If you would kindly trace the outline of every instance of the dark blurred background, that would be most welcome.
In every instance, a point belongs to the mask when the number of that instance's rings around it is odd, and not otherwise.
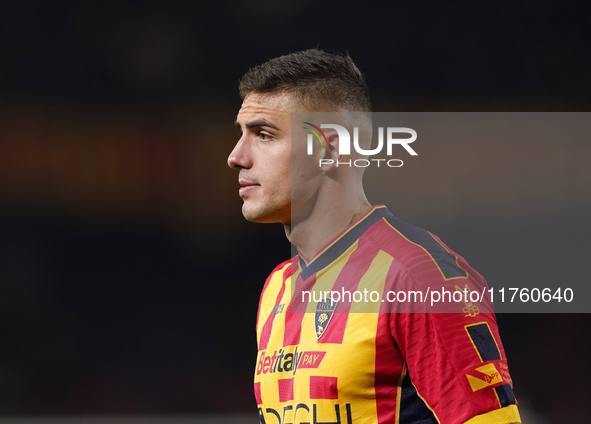
[[[250,412],[255,408],[251,382],[256,351],[254,327],[259,292],[266,275],[291,252],[281,227],[249,224],[241,216],[236,172],[227,168],[225,161],[239,135],[232,124],[240,104],[236,82],[248,68],[282,54],[317,46],[329,51],[348,51],[368,78],[376,111],[588,111],[591,103],[590,11],[589,3],[548,1],[366,3],[320,0],[228,2],[148,1],[50,2],[23,0],[0,5],[0,415]],[[531,139],[516,147],[522,154],[480,174],[450,172],[441,164],[460,161],[476,171],[489,162],[488,147],[475,141],[466,152],[446,149],[437,165],[400,185],[401,203],[388,205],[395,215],[433,231],[491,281],[501,282],[507,276],[589,279],[583,270],[589,257],[591,181],[587,163],[591,152],[588,140],[539,146]],[[501,314],[498,318],[519,401],[550,422],[568,422],[589,416],[589,315]],[[468,214],[456,201],[474,200]]]

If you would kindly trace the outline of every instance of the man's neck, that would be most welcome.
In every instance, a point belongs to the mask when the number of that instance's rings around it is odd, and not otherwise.
[[[363,198],[353,200],[346,204],[340,203],[323,206],[317,205],[305,219],[298,222],[284,225],[287,237],[291,243],[298,247],[299,252],[308,260],[312,260],[320,250],[345,229],[354,222],[360,218],[371,209],[371,205],[363,195]]]

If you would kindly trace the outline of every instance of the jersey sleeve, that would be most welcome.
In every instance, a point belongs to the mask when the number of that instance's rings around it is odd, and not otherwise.
[[[408,311],[390,314],[390,332],[406,362],[408,376],[407,387],[414,391],[440,423],[501,424],[521,423],[505,353],[500,339],[495,314],[484,307],[463,301],[453,302],[430,310],[427,304],[423,304],[412,313]],[[452,293],[464,287],[475,290],[487,285],[484,279],[469,267],[464,277],[448,279],[434,273],[398,272],[397,281],[398,288],[402,287],[406,290],[447,290]]]

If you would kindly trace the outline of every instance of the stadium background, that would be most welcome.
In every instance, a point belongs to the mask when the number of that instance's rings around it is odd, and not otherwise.
[[[232,124],[238,109],[237,79],[250,67],[278,55],[319,45],[326,50],[349,51],[367,77],[376,111],[588,111],[591,97],[588,5],[582,2],[409,3],[372,6],[349,1],[217,2],[215,6],[190,2],[46,2],[26,0],[0,5],[0,421],[58,416],[185,416],[190,421],[205,422],[202,414],[255,413],[251,380],[255,355],[254,320],[260,287],[269,271],[290,253],[281,227],[250,224],[242,219],[235,172],[226,168],[225,160],[238,136]],[[487,162],[490,146],[475,143],[466,151],[447,150],[424,178],[400,182],[400,203],[389,206],[397,216],[433,231],[491,281],[503,281],[505,276],[543,281],[589,281],[585,266],[591,253],[588,242],[591,181],[587,163],[591,152],[589,140],[537,144],[525,139],[514,156],[498,154],[498,163]],[[589,315],[499,315],[499,322],[519,401],[533,415],[529,423],[575,422],[589,416]],[[459,156],[473,171],[455,172]],[[471,199],[470,210],[458,207],[457,199]]]

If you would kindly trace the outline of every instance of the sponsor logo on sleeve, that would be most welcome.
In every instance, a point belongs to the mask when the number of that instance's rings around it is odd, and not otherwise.
[[[477,376],[466,374],[468,381],[473,391],[474,392],[496,384],[503,382],[503,378],[493,363],[490,363],[479,367],[475,369],[476,375]]]

